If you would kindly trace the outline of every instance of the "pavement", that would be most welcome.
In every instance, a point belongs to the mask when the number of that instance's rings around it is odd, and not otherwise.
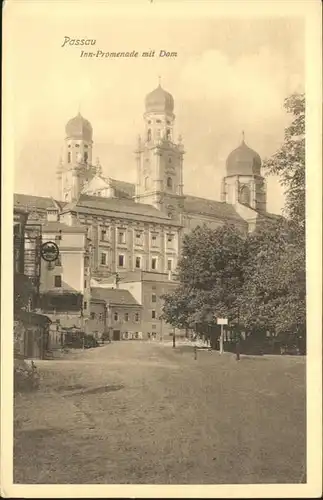
[[[41,387],[37,392],[15,395],[15,427],[14,482],[32,484],[207,484],[299,483],[306,481],[305,466],[305,358],[277,356],[242,356],[238,362],[233,354],[200,350],[195,361],[193,346],[178,344],[174,350],[170,343],[127,341],[108,344],[98,348],[70,353],[60,359],[35,362],[41,377]]]

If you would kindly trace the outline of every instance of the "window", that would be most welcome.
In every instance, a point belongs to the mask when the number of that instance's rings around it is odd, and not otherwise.
[[[135,313],[135,322],[139,322],[140,317],[139,319],[139,313]]]
[[[173,241],[173,235],[169,234],[167,237],[167,241],[168,243],[172,243]]]
[[[125,322],[128,322],[129,320],[129,315],[130,314],[126,313],[125,312],[124,317]]]
[[[99,313],[99,321],[103,321],[103,313]]]
[[[145,177],[144,182],[144,187],[146,191],[149,187],[149,177]]]
[[[152,235],[152,246],[157,246],[157,235]]]
[[[172,269],[172,260],[170,259],[168,259],[167,263],[167,267],[168,271],[171,271]]]
[[[118,243],[120,244],[124,244],[125,242],[125,231],[119,231],[118,236]]]
[[[148,129],[147,134],[147,141],[150,141],[151,139],[151,129]]]
[[[61,260],[61,256],[59,255],[56,260],[55,262],[56,266],[61,266],[62,265]]]
[[[155,257],[153,257],[151,262],[151,266],[152,270],[156,270],[157,266],[157,258]]]
[[[107,239],[107,231],[106,229],[102,229],[101,232],[101,239],[102,241],[106,241]]]
[[[86,310],[87,308],[87,302],[85,301],[83,305],[83,309]]]
[[[123,267],[124,265],[124,255],[119,255],[118,261],[118,265],[119,267]]]
[[[62,285],[62,279],[60,275],[56,275],[58,276],[54,276],[54,285],[55,287],[60,288]]]
[[[154,292],[152,295],[152,302],[155,303],[156,303],[156,295]]]
[[[169,141],[171,137],[171,133],[169,127],[166,131],[166,137]]]
[[[68,152],[67,159],[68,163],[71,163],[71,152]]]
[[[173,178],[169,177],[167,179],[167,186],[168,188],[172,188],[173,182],[172,184],[172,179]]]
[[[135,242],[138,246],[139,245],[142,243],[142,233],[140,232],[136,232],[135,237]]]
[[[117,312],[115,312],[114,315],[114,320],[117,321],[118,321],[119,317]]]
[[[156,311],[154,310],[152,310],[152,319],[155,319],[156,317]]]
[[[171,163],[172,163],[172,159],[173,158],[169,157],[168,162]]]
[[[59,235],[55,235],[55,241],[60,241],[62,238],[61,234],[57,234]]]
[[[87,282],[85,279],[84,281],[84,288],[85,290],[87,286]]]
[[[156,330],[156,325],[153,324],[152,327],[153,330]]]
[[[161,123],[161,121],[162,120],[158,119],[157,118],[156,123]]]
[[[141,257],[136,257],[135,266],[137,268],[141,268]]]
[[[86,152],[88,151],[84,152],[84,162],[87,162],[88,160],[88,152]]]
[[[85,143],[84,148],[87,149],[88,147],[87,143],[86,145]]]
[[[75,144],[75,147],[78,148],[81,146],[79,144]]]
[[[106,265],[107,263],[107,257],[106,253],[102,252],[101,255],[101,265]]]
[[[90,313],[90,317],[93,321],[95,318],[95,313],[93,312]]]

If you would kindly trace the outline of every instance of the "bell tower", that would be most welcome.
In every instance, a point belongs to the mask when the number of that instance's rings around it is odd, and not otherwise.
[[[78,115],[68,121],[65,130],[65,139],[63,156],[57,169],[57,177],[59,185],[60,197],[62,201],[70,202],[77,200],[82,190],[85,183],[91,178],[92,164],[93,130],[89,121],[84,118],[79,112]]]
[[[136,152],[137,171],[136,194],[135,198],[137,202],[149,204],[166,213],[170,218],[179,219],[184,200],[183,193],[183,164],[184,148],[180,137],[176,143],[174,139],[174,100],[171,94],[165,91],[159,82],[158,87],[146,96],[145,102],[144,125],[144,137],[138,137]]]
[[[261,159],[258,153],[253,150],[246,145],[243,132],[241,145],[233,150],[229,155],[226,162],[226,176],[222,182],[222,192],[221,197],[223,201],[234,205],[238,203],[253,209],[259,212],[266,212],[266,187],[265,180],[261,174]]]

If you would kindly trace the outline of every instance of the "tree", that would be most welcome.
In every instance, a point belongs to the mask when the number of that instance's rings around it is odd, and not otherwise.
[[[225,225],[215,230],[205,227],[198,227],[184,238],[182,256],[179,263],[178,270],[179,279],[181,284],[176,291],[164,297],[163,318],[174,326],[185,328],[192,327],[197,323],[206,327],[215,325],[215,316],[228,316],[233,319],[237,317],[237,306],[236,301],[243,283],[243,263],[245,256],[245,247],[244,238],[234,226]]]
[[[281,184],[284,186],[286,199],[285,208],[285,214],[295,225],[299,232],[304,234],[305,224],[305,94],[294,94],[285,99],[284,106],[288,113],[293,114],[293,119],[290,125],[286,128],[284,142],[280,148],[271,158],[264,162],[264,168],[267,169],[268,174],[274,174],[279,176]]]
[[[248,250],[248,257],[245,264],[244,283],[240,298],[240,318],[250,332],[264,333],[267,329],[274,335],[282,334],[305,335],[306,306],[305,301],[306,282],[305,277],[305,247],[296,240],[294,230],[294,225],[285,219],[278,221],[273,221],[269,223],[259,231],[249,236],[246,242]]]

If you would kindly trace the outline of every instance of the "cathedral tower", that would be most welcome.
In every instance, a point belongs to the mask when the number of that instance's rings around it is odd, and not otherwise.
[[[89,121],[84,118],[79,112],[77,116],[69,120],[64,131],[66,132],[63,157],[57,170],[57,176],[59,184],[60,194],[61,200],[69,202],[77,200],[85,183],[91,178],[92,162],[92,149],[93,143],[92,139],[93,131],[92,127]]]
[[[147,95],[145,101],[144,126],[144,138],[139,137],[136,151],[137,171],[136,194],[135,198],[137,202],[149,204],[166,213],[171,218],[178,219],[183,205],[183,160],[184,150],[180,137],[177,143],[174,142],[174,100],[171,94],[165,91],[159,83],[158,87]]]
[[[221,196],[223,201],[227,203],[234,204],[239,203],[260,212],[266,212],[266,191],[265,180],[261,175],[261,159],[258,153],[257,153],[246,145],[243,132],[242,142],[239,147],[232,151],[229,155],[226,162],[226,176],[222,182],[222,191]]]

